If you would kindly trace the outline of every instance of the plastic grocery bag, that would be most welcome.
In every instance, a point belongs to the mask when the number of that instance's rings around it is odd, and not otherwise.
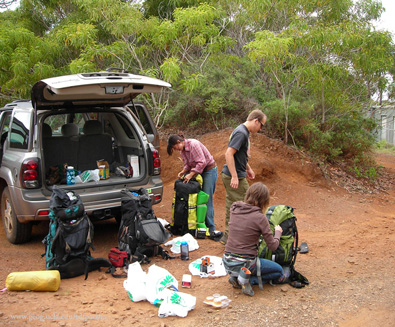
[[[189,270],[192,275],[203,277],[217,277],[226,276],[227,274],[221,257],[213,256],[204,256],[194,261],[189,264]],[[202,261],[203,258],[209,258],[214,270],[212,274],[202,273],[200,268]]]
[[[130,298],[133,302],[137,302],[142,301],[147,299],[145,294],[146,290],[146,282],[147,276],[145,272],[143,271],[139,262],[136,262],[129,265],[128,271],[127,278],[124,282],[123,285],[128,294]]]
[[[151,265],[148,270],[146,281],[146,298],[151,304],[155,304],[158,300],[162,299],[160,293],[164,290],[168,288],[172,288],[178,291],[178,282],[175,277],[171,274],[165,269],[155,265]]]
[[[196,297],[186,293],[173,291],[169,289],[164,289],[160,294],[162,298],[162,301],[158,311],[158,316],[162,318],[170,316],[186,317],[189,311],[195,308],[196,302]]]
[[[174,253],[178,253],[177,254],[181,252],[180,249],[181,242],[185,241],[186,242],[188,243],[189,250],[190,252],[195,250],[199,248],[198,242],[196,240],[191,234],[188,233],[180,237],[177,237],[169,241],[163,245],[168,246],[172,245],[173,246],[169,249]]]
[[[7,290],[12,291],[58,291],[60,284],[60,274],[58,270],[49,270],[47,271],[40,271],[18,272],[14,272],[9,274],[6,279],[6,286]]]
[[[94,169],[96,170],[87,170],[75,177],[75,182],[76,184],[81,183],[85,183],[91,181],[97,182],[101,180],[100,179],[99,169]]]

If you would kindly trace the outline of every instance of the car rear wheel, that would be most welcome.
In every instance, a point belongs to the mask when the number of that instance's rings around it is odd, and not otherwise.
[[[1,214],[5,232],[7,238],[10,243],[17,244],[24,243],[30,240],[31,236],[32,228],[32,223],[21,223],[17,220],[10,197],[8,186],[3,191],[1,198]]]

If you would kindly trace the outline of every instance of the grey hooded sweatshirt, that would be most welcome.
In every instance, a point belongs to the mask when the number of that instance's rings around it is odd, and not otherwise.
[[[229,253],[248,255],[257,256],[258,252],[258,243],[260,235],[262,235],[270,250],[274,251],[278,248],[280,238],[282,233],[279,231],[275,231],[274,238],[271,231],[267,217],[262,212],[261,208],[246,203],[241,201],[233,203],[230,210],[229,233],[227,242],[225,248],[225,252],[231,252]]]

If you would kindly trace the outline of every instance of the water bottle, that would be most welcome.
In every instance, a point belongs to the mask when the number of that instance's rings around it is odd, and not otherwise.
[[[189,260],[189,247],[187,242],[186,241],[182,241],[184,242],[181,242],[180,248],[181,252],[181,260]]]
[[[75,183],[75,174],[74,167],[72,166],[68,166],[67,169],[66,173],[66,177],[67,185],[74,185]]]

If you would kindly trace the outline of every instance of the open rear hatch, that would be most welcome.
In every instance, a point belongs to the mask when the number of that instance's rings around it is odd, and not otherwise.
[[[96,72],[94,73],[86,73],[62,76],[45,79],[38,82],[32,87],[32,103],[36,110],[45,109],[61,106],[63,107],[70,106],[108,104],[112,106],[124,106],[141,93],[160,93],[165,88],[171,87],[170,84],[161,80],[145,76],[126,73]]]

